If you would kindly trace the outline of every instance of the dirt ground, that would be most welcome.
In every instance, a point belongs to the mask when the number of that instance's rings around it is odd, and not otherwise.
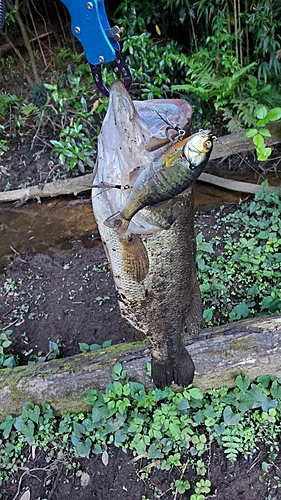
[[[109,464],[105,467],[102,462],[100,456],[77,460],[70,467],[61,462],[50,465],[46,461],[44,455],[39,453],[34,461],[25,464],[26,470],[21,471],[13,478],[13,482],[6,483],[2,489],[3,499],[8,500],[20,499],[24,489],[29,489],[31,496],[31,500],[62,500],[69,498],[76,500],[109,500],[113,499],[128,500],[152,500],[159,497],[163,500],[190,499],[189,494],[175,496],[170,489],[170,483],[175,479],[179,479],[179,471],[175,468],[170,472],[161,471],[156,469],[152,471],[148,479],[141,479],[139,473],[145,462],[140,463],[136,466],[132,461],[132,456],[124,453],[119,449],[112,447],[109,450]],[[262,483],[259,479],[264,473],[261,467],[265,453],[260,451],[250,460],[239,459],[234,465],[226,461],[221,451],[216,446],[210,450],[209,477],[212,483],[212,493],[206,496],[206,500],[281,500],[274,479],[270,480],[270,476],[277,475],[275,470],[268,474],[268,484]],[[191,476],[187,471],[183,478],[190,480]],[[275,466],[281,466],[280,456],[279,461],[275,461]]]

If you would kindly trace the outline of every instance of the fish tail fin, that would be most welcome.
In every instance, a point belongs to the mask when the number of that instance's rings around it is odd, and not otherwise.
[[[141,283],[148,273],[149,269],[149,260],[148,256],[147,251],[140,237],[136,235],[132,235],[127,239],[122,239],[122,259],[123,267],[126,273],[135,281]]]
[[[125,218],[121,213],[122,212],[116,212],[118,213],[112,215],[105,220],[104,223],[106,226],[111,228],[120,235],[123,235],[127,231],[130,221]]]
[[[167,386],[170,386],[174,381],[177,385],[185,387],[191,384],[193,380],[194,376],[195,368],[193,361],[190,355],[186,349],[183,344],[183,347],[176,355],[173,360],[172,358],[163,360],[154,358],[153,355],[153,351],[151,356],[152,364],[152,378],[154,383],[156,387],[162,390]]]

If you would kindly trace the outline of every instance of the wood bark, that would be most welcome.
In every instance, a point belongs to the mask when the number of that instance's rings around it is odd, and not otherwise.
[[[93,174],[88,174],[80,177],[57,181],[21,189],[3,192],[0,193],[0,203],[5,202],[18,202],[21,204],[31,199],[38,199],[46,197],[53,197],[61,195],[72,194],[76,195],[80,192],[91,190],[93,179]],[[233,154],[256,149],[251,138],[245,139],[245,131],[234,133],[219,138],[220,143],[215,141],[211,157],[211,160],[229,156]],[[234,181],[210,174],[203,173],[198,179],[230,190],[254,194],[260,190],[261,186],[256,184],[244,182]],[[272,145],[281,142],[281,121],[267,124],[272,136],[267,138],[266,145]]]
[[[262,185],[252,183],[239,181],[231,180],[210,174],[206,173],[202,173],[198,180],[226,189],[243,193],[254,194],[262,189]],[[269,189],[281,189],[281,187],[274,187],[270,186]]]
[[[215,140],[213,151],[210,159],[213,160],[219,158],[230,156],[232,154],[239,153],[247,151],[255,150],[255,146],[252,138],[245,138],[246,131],[235,132],[221,137],[219,137],[217,143]],[[281,121],[274,122],[270,122],[266,125],[271,134],[271,137],[265,138],[266,145],[268,146],[276,144],[281,142]]]
[[[84,391],[94,388],[103,391],[111,379],[111,374],[115,363],[120,362],[130,378],[143,384],[148,390],[154,386],[147,374],[147,364],[150,360],[150,349],[146,342],[141,343],[121,344],[99,351],[81,354],[68,358],[54,360],[41,364],[0,370],[0,419],[2,420],[9,414],[20,414],[23,402],[28,401],[38,404],[49,403],[57,413],[69,411],[78,412],[87,410],[87,406],[84,401]],[[194,361],[196,369],[194,385],[204,391],[210,388],[226,385],[230,387],[235,385],[235,380],[238,375],[244,373],[252,380],[261,375],[270,374],[281,377],[281,315],[276,315],[242,321],[203,331],[196,340],[185,339],[186,346]]]

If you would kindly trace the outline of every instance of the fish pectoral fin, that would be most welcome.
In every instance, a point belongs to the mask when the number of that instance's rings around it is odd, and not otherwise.
[[[149,269],[149,260],[147,252],[143,242],[139,236],[135,235],[131,235],[128,239],[122,239],[122,262],[124,271],[130,276],[130,278],[139,283],[142,282],[148,273]]]
[[[120,235],[123,235],[127,231],[130,221],[125,218],[120,212],[116,212],[118,213],[112,215],[109,217],[104,221],[104,225],[111,228]]]

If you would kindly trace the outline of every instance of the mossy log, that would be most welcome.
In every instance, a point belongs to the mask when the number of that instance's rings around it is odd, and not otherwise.
[[[19,202],[20,205],[31,199],[36,199],[71,194],[77,194],[80,192],[91,190],[93,182],[93,174],[88,174],[83,176],[64,180],[60,180],[48,183],[10,191],[0,192],[0,203],[7,202]],[[245,138],[245,131],[241,131],[226,135],[219,138],[219,142],[215,141],[211,157],[212,160],[255,149],[252,138]],[[222,178],[218,176],[202,173],[199,180],[231,190],[253,194],[260,190],[261,186],[256,184],[245,182],[240,182]],[[271,137],[265,138],[267,146],[276,144],[281,142],[281,121],[270,123],[266,126],[270,131]]]
[[[38,404],[49,403],[56,412],[60,413],[68,411],[77,412],[86,410],[87,406],[84,401],[84,394],[86,390],[93,388],[103,391],[110,381],[114,364],[119,361],[131,379],[140,382],[149,390],[154,386],[147,374],[147,364],[150,360],[150,349],[146,342],[115,345],[103,350],[94,352],[81,354],[71,357],[13,369],[4,369],[0,371],[0,419],[2,420],[9,414],[19,414],[23,403],[28,400]],[[226,385],[230,387],[234,385],[237,375],[244,373],[252,380],[261,375],[272,374],[281,377],[281,315],[277,315],[242,321],[203,331],[198,338],[194,340],[186,339],[186,346],[194,361],[196,369],[194,385],[204,391],[210,388]]]

